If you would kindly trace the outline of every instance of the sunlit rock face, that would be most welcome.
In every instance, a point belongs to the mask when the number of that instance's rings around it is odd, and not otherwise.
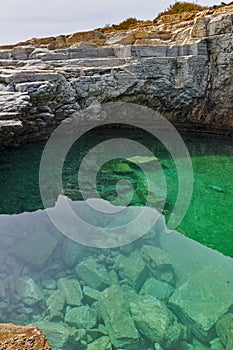
[[[231,134],[233,129],[232,118],[232,26],[233,6],[227,6],[215,10],[209,10],[195,14],[188,14],[161,17],[157,24],[133,29],[128,32],[111,33],[95,32],[73,34],[72,37],[54,40],[60,45],[51,47],[49,39],[40,41],[29,41],[20,46],[0,50],[0,64],[1,68],[0,81],[0,146],[17,145],[24,142],[48,137],[54,128],[63,120],[69,117],[79,118],[83,108],[110,101],[119,101],[132,102],[148,106],[160,112],[179,128],[204,132]]]

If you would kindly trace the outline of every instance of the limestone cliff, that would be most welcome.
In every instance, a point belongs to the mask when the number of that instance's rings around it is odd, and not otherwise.
[[[23,142],[47,137],[56,126],[64,119],[71,116],[78,118],[82,109],[91,105],[109,101],[127,101],[146,105],[160,112],[169,119],[180,129],[233,135],[232,100],[233,86],[232,82],[233,62],[233,42],[232,38],[233,6],[226,6],[216,9],[206,10],[197,14],[191,13],[162,17],[155,23],[148,23],[126,32],[110,32],[103,30],[85,33],[77,33],[67,37],[40,39],[0,50],[0,146],[17,145]]]

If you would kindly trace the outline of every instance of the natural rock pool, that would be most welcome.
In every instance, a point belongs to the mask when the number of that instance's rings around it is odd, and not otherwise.
[[[40,142],[1,151],[0,172],[1,194],[0,203],[0,312],[1,322],[11,322],[19,324],[33,324],[44,331],[53,349],[80,349],[97,350],[124,349],[143,350],[176,349],[215,350],[232,349],[233,275],[233,229],[232,225],[233,193],[232,175],[233,171],[233,144],[228,140],[201,138],[183,135],[191,156],[194,172],[194,190],[189,210],[177,230],[182,233],[167,231],[164,219],[159,213],[161,202],[165,201],[165,207],[162,211],[168,219],[176,198],[178,181],[174,162],[161,144],[139,131],[102,129],[85,135],[71,149],[64,164],[63,179],[64,191],[55,204],[51,199],[51,211],[58,211],[65,199],[76,209],[84,213],[96,226],[100,227],[99,217],[87,210],[78,185],[77,174],[81,160],[94,145],[111,137],[132,138],[152,150],[164,172],[167,184],[167,197],[159,187],[155,189],[154,201],[150,203],[151,210],[158,214],[158,220],[146,234],[129,244],[116,248],[99,249],[82,245],[64,236],[52,224],[43,208],[39,188],[39,165],[45,142]],[[128,160],[119,159],[108,162],[98,171],[97,188],[104,200],[96,199],[104,205],[117,199],[116,184],[119,180],[130,180],[133,185],[134,193],[126,217],[133,217],[145,204],[147,196],[146,182],[139,167]],[[91,199],[93,193],[88,177],[85,181]],[[104,227],[111,226],[117,219],[117,215],[112,220],[102,223]],[[122,182],[122,193],[127,195],[129,188]],[[48,195],[53,199],[52,187],[47,186]],[[140,159],[138,154],[132,154],[139,162],[150,160]],[[157,176],[152,167],[150,175]]]

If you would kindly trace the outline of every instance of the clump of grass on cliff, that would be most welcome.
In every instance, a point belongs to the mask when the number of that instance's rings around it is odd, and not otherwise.
[[[138,20],[134,17],[130,17],[118,24],[113,24],[112,26],[108,26],[109,29],[112,29],[118,31],[119,29],[119,31],[123,30],[127,30],[136,25],[140,22],[142,22]]]
[[[171,15],[178,14],[186,12],[197,12],[202,11],[208,8],[209,7],[199,5],[191,2],[178,2],[180,1],[176,2],[172,5],[171,5],[164,11],[158,14],[154,21],[155,22],[161,17],[165,15]]]

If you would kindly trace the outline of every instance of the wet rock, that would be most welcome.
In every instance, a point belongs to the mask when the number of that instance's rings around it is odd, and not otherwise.
[[[37,303],[42,300],[44,296],[42,291],[33,279],[27,276],[21,278],[20,277],[16,283],[16,289],[19,296],[25,304],[31,306]]]
[[[149,268],[150,272],[158,279],[169,283],[173,283],[174,281],[174,274],[170,260],[168,258],[160,248],[153,246],[148,245],[144,245],[141,250],[142,256],[146,263]]]
[[[135,290],[139,290],[142,285],[144,282],[147,276],[147,269],[146,265],[144,261],[141,257],[139,252],[132,252],[129,257],[124,259],[123,263],[124,263],[119,273],[121,278],[125,279],[131,287],[132,286]]]
[[[69,341],[71,335],[69,327],[67,326],[63,323],[59,323],[44,321],[40,322],[34,322],[33,325],[38,328],[42,330],[45,334],[53,350],[59,350],[65,348],[65,347]]]
[[[129,313],[127,304],[125,300],[124,294],[120,287],[116,285],[114,285],[109,288],[105,289],[102,293],[100,300],[98,303],[98,308],[104,321],[104,322],[109,334],[109,336],[114,347],[121,349],[125,348],[135,350],[138,346],[139,336],[136,328],[132,318]]]
[[[0,324],[0,348],[3,350],[14,350],[18,349],[37,350],[52,350],[44,334],[38,329],[31,326],[18,326],[11,324]]]
[[[81,303],[83,296],[81,288],[79,283],[78,280],[74,279],[64,278],[60,278],[57,283],[58,287],[59,290],[64,297],[66,302],[68,305],[77,306],[81,305]]]
[[[108,273],[106,269],[103,265],[98,264],[94,258],[92,257],[82,261],[81,263],[77,265],[75,269],[77,274],[80,279],[84,281],[84,283],[90,287],[100,290],[102,290],[108,286],[109,286],[109,277]]]
[[[97,339],[95,341],[88,345],[87,350],[112,350],[112,347],[110,338],[105,336]]]
[[[76,327],[78,329],[90,329],[94,327],[96,325],[97,321],[97,316],[96,311],[88,306],[81,306],[76,308],[68,309],[65,316],[65,322],[71,325]]]
[[[225,346],[226,350],[230,350],[233,349],[233,313],[229,313],[225,315],[217,322],[216,327],[216,329],[217,333],[220,338],[223,345]]]
[[[164,282],[158,280],[154,278],[148,278],[142,287],[139,293],[141,295],[149,295],[156,298],[157,299],[163,301],[167,301],[173,292],[174,290],[170,285]]]
[[[176,290],[169,300],[169,303],[171,307],[181,320],[182,322],[186,324],[197,338],[204,341],[208,341],[213,337],[215,332],[214,328],[215,324],[228,310],[233,303],[233,286],[220,270],[219,272],[216,268],[210,266],[203,269],[195,274],[185,283]]]
[[[175,317],[169,309],[163,304],[158,300],[150,296],[140,296],[135,303],[130,303],[130,310],[133,318],[136,324],[138,330],[147,338],[153,342],[157,342],[163,347],[167,349],[172,349],[177,344],[181,341],[184,336],[184,330],[182,326],[177,323]]]

